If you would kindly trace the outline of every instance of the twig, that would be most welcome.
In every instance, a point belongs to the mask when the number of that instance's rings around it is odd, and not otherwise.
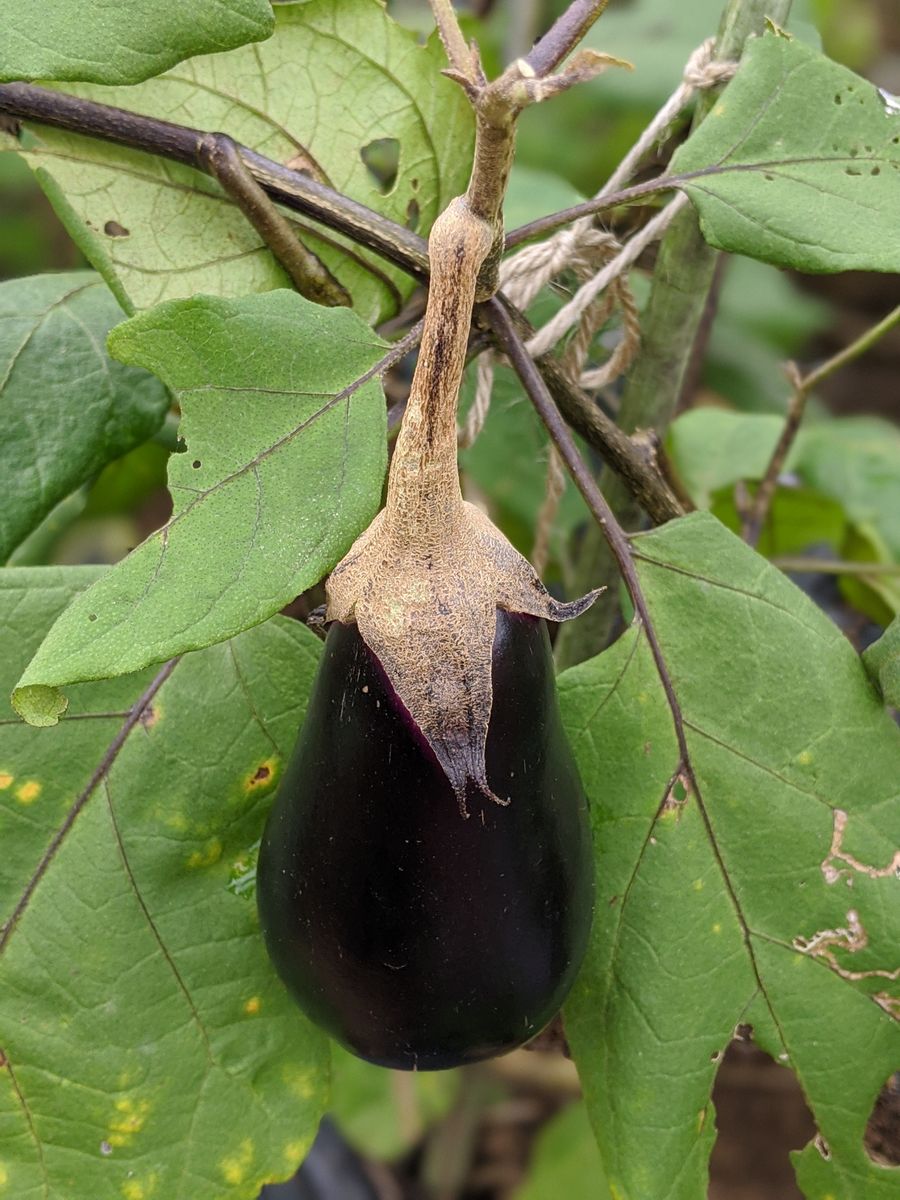
[[[751,546],[755,548],[766,520],[785,462],[799,430],[805,410],[809,390],[794,363],[788,363],[789,377],[795,388],[790,398],[784,426],[766,468],[764,475],[750,504],[742,519],[741,537]]]
[[[429,0],[440,38],[452,68],[473,82],[476,82],[477,76],[473,55],[463,36],[451,0]]]
[[[820,559],[810,556],[778,556],[770,560],[772,564],[785,572],[810,574],[861,575],[900,576],[900,564],[890,563],[851,561]]]
[[[900,323],[900,306],[896,306],[883,320],[865,331],[849,345],[805,376],[801,375],[795,363],[787,364],[788,375],[793,387],[785,423],[758,488],[742,520],[742,536],[749,545],[756,547],[773,499],[779,478],[802,421],[807,399],[817,386],[864,353],[892,328]]]
[[[672,717],[680,758],[673,780],[684,773],[695,787],[685,735],[683,717],[670,674],[650,616],[633,561],[631,548],[623,530],[599,489],[590,470],[583,460],[572,436],[502,302],[496,297],[485,306],[499,343],[514,369],[604,536],[623,578],[647,639]]]
[[[549,353],[536,360],[536,365],[554,400],[574,429],[596,450],[623,481],[630,492],[655,523],[660,524],[684,514],[685,510],[666,481],[634,441],[615,424],[570,378],[557,358]],[[501,295],[509,315],[514,323],[519,337],[527,343],[534,335],[535,329],[520,312],[508,304]]]
[[[351,297],[320,260],[297,236],[291,224],[280,212],[249,170],[236,143],[227,134],[211,133],[203,136],[199,145],[199,158],[204,167],[222,186],[260,236],[273,255],[289,276],[300,294],[315,302],[330,306],[352,306]]]
[[[155,154],[203,170],[201,147],[206,132],[24,83],[0,85],[0,112]],[[249,172],[273,200],[353,239],[357,243],[372,249],[420,279],[428,277],[427,242],[418,235],[352,199],[241,144],[234,143]]]
[[[251,175],[272,199],[372,249],[421,279],[428,279],[427,243],[423,239],[342,194],[236,143],[236,149]],[[204,170],[201,154],[204,132],[30,85],[0,85],[0,111],[144,151]],[[628,437],[569,379],[554,358],[548,355],[538,363],[556,400],[577,431],[625,480],[627,486],[655,522],[660,523],[682,513],[680,506],[658,474],[634,450]],[[518,313],[521,331],[527,339],[534,335],[534,328]]]
[[[900,304],[878,323],[867,330],[846,347],[804,377],[804,387],[810,392],[843,367],[863,354],[891,329],[900,324]]]
[[[546,76],[557,67],[580,42],[607,6],[608,0],[575,0],[536,44],[525,60],[537,76]]]
[[[176,666],[180,658],[173,658],[162,667],[146,690],[136,702],[83,790],[70,807],[64,819],[40,859],[6,924],[0,932],[0,954],[4,951],[20,918],[26,909],[49,866],[79,815],[98,786],[106,778],[128,737]]]

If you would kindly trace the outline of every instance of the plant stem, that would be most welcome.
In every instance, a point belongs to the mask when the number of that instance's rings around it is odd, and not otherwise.
[[[774,566],[785,572],[814,574],[900,576],[900,564],[872,562],[832,560],[801,556],[779,556],[770,560]]]
[[[805,376],[801,376],[795,364],[791,363],[788,368],[793,388],[784,427],[772,454],[762,479],[742,523],[742,536],[748,544],[755,547],[768,515],[782,469],[799,430],[805,410],[807,398],[816,387],[843,367],[863,354],[881,337],[900,322],[900,305],[877,324],[869,328],[849,345]]]
[[[31,85],[0,85],[0,112],[138,149],[205,171],[203,148],[205,132]],[[425,240],[361,204],[235,142],[236,149],[248,171],[272,200],[303,214],[373,250],[422,280],[428,278],[429,264]],[[660,523],[683,512],[667,484],[624,435],[566,375],[555,359],[548,355],[539,364],[556,400],[576,429],[614,470],[622,473],[652,519]],[[531,338],[536,333],[521,314],[514,314],[524,337]]]
[[[660,439],[675,413],[712,286],[719,254],[703,240],[695,211],[688,207],[676,217],[660,244],[649,301],[642,317],[642,351],[627,381],[619,414],[619,424],[626,433],[653,427]],[[589,531],[582,545],[576,568],[575,588],[580,588],[585,577],[591,577],[591,587],[607,584],[608,590],[586,615],[561,631],[556,650],[560,667],[579,662],[605,647],[616,619],[618,607],[615,589],[608,586],[615,576],[615,566],[595,531]],[[729,0],[723,15],[716,44],[716,57],[722,60],[737,59],[748,36],[762,32],[767,15],[783,24],[790,10],[791,0]],[[633,496],[623,490],[616,479],[610,478],[606,491],[609,503],[626,530],[637,528],[642,513]],[[694,121],[695,128],[713,104],[712,94],[701,95]]]
[[[607,544],[625,583],[646,636],[673,720],[680,758],[675,775],[691,771],[682,713],[659,641],[657,637],[635,568],[629,541],[579,452],[572,436],[503,304],[496,297],[487,306],[490,321],[499,343],[517,374],[584,499]]]
[[[0,112],[155,154],[206,171],[201,152],[206,132],[28,84],[0,84]],[[236,142],[236,147],[249,172],[272,199],[350,237],[356,243],[370,248],[419,278],[428,278],[427,244],[424,239],[369,208]]]
[[[211,133],[202,138],[199,150],[200,160],[242,212],[288,275],[299,293],[308,299],[327,306],[352,306],[351,297],[320,260],[298,237],[293,226],[280,212],[249,170],[236,143],[227,134]]]

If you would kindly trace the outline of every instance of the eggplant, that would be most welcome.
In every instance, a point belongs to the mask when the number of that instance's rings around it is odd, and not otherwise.
[[[529,1041],[556,1014],[574,979],[585,951],[592,914],[593,878],[587,802],[561,725],[548,635],[544,619],[497,610],[491,660],[493,702],[484,752],[489,792],[470,780],[463,809],[444,768],[355,624],[332,623],[305,722],[266,825],[258,862],[257,895],[262,932],[277,972],[305,1012],[350,1051],[378,1065],[403,1069],[444,1069],[502,1053]]]

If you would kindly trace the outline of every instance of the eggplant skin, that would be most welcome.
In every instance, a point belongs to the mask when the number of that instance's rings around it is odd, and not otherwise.
[[[470,786],[466,820],[443,771],[355,625],[332,624],[305,721],[265,828],[258,861],[257,901],[267,949],[279,975],[307,1015],[355,1054],[376,1064],[399,1069],[442,1069],[476,1061],[512,1050],[535,1036],[558,1011],[578,971],[587,943],[593,907],[593,870],[587,802],[562,728],[545,621],[498,610],[492,669],[493,706],[486,747],[487,782],[509,805],[500,806]]]

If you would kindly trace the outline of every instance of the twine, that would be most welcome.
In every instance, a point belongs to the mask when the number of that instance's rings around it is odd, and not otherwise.
[[[563,364],[583,388],[594,390],[607,386],[628,370],[640,346],[639,316],[626,273],[647,246],[661,236],[688,201],[681,192],[622,246],[611,233],[595,228],[593,216],[586,216],[540,243],[528,246],[500,264],[500,288],[518,308],[525,310],[548,282],[564,271],[571,271],[583,282],[571,300],[529,340],[526,348],[535,359],[548,352],[574,327],[575,332],[563,356]],[[689,103],[697,91],[716,87],[734,76],[738,63],[714,61],[715,38],[709,38],[692,54],[684,70],[682,80],[594,199],[600,199],[620,189],[629,180],[649,149],[664,138],[671,124]],[[563,466],[555,447],[550,447],[545,498],[538,517],[532,561],[539,573],[546,567],[550,536],[565,486]],[[474,399],[458,436],[461,448],[471,447],[481,431],[489,411],[494,375],[494,355],[486,351],[478,361]],[[597,368],[583,370],[593,339],[617,308],[622,320],[621,337],[606,362]]]

